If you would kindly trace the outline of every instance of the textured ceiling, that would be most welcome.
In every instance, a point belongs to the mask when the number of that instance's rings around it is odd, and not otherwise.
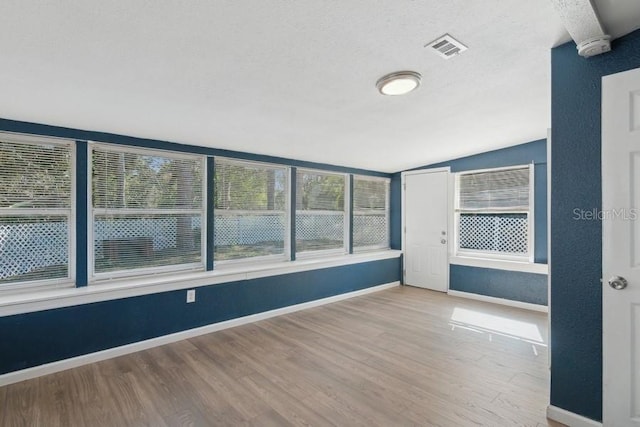
[[[183,1],[133,0],[42,2],[3,0],[0,5],[0,117],[4,118],[159,139],[390,172],[542,138],[550,124],[550,48],[569,39],[550,1],[484,0],[424,1],[380,0],[363,2],[304,0],[223,1],[197,0]],[[640,26],[640,3],[636,0],[601,0],[595,2],[607,28],[618,37]],[[384,97],[377,93],[374,82],[385,73],[407,69],[421,72],[424,83],[418,91],[402,97]],[[452,60],[444,60],[422,46],[448,31],[470,49]]]

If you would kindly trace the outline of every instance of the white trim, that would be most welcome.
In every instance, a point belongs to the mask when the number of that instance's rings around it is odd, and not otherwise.
[[[466,292],[458,291],[449,289],[447,294],[451,296],[470,299],[503,305],[535,311],[547,313],[548,311],[548,307],[543,305],[529,303],[488,296]]]
[[[354,210],[353,213],[354,217],[357,216],[366,216],[375,215],[381,217],[383,216],[382,211],[373,209],[360,209],[358,210]]]
[[[230,163],[237,166],[254,167],[266,168],[277,169],[281,169],[284,171],[290,167],[284,164],[276,163],[259,161],[251,160],[247,160],[235,158],[215,155],[216,156],[210,156],[217,160],[218,160],[222,163]]]
[[[573,427],[602,427],[603,424],[594,420],[590,419],[574,413],[552,405],[548,405],[546,413],[548,419]]]
[[[449,172],[450,172],[450,166],[445,166],[447,167],[431,168],[419,169],[410,171],[406,171],[401,173],[401,177],[407,176],[408,175],[412,175],[428,173]]]
[[[289,260],[285,253],[280,254],[264,255],[263,256],[247,257],[233,259],[219,260],[214,260],[214,269],[224,269],[241,265],[260,264],[268,264],[276,262],[281,262]]]
[[[98,150],[122,153],[131,153],[146,156],[151,156],[155,155],[160,156],[188,160],[192,160],[196,157],[206,157],[206,155],[199,153],[188,151],[175,151],[174,149],[170,149],[143,147],[138,145],[118,144],[93,140],[88,140],[87,143],[91,151],[97,148]]]
[[[205,271],[204,261],[202,260],[199,262],[180,264],[162,265],[154,267],[147,267],[135,268],[124,270],[109,270],[102,272],[94,272],[92,277],[90,277],[88,286],[100,285],[100,284],[108,281],[128,278],[135,279],[136,277],[160,275],[172,273],[180,274],[181,272],[188,271]]]
[[[517,255],[494,251],[483,250],[467,249],[458,249],[456,254],[454,256],[466,258],[471,258],[492,260],[512,262],[529,263],[534,263],[528,255]],[[459,217],[460,213],[456,213],[455,218],[456,224],[459,224]]]
[[[70,157],[71,188],[70,201],[71,205],[68,220],[69,220],[68,229],[68,269],[67,276],[70,281],[75,282],[77,273],[77,243],[76,239],[77,233],[77,203],[78,173],[77,157],[78,143],[74,142],[69,149],[71,150]]]
[[[380,181],[388,183],[390,183],[391,179],[387,177],[364,175],[355,173],[351,175],[355,176],[354,177],[354,179],[358,178],[362,180],[375,181]]]
[[[348,254],[344,247],[339,248],[311,250],[296,252],[296,260],[303,260],[315,258],[322,258],[328,256],[335,255],[333,256],[340,255],[348,255]]]
[[[66,216],[69,220],[71,208],[20,208],[0,207],[0,217],[9,216],[7,217],[24,216]]]
[[[200,213],[201,211],[200,228],[200,248],[201,262],[204,269],[206,270],[207,266],[208,250],[207,251],[208,221],[208,214],[209,216],[208,207],[209,198],[208,191],[209,191],[208,184],[208,157],[203,155],[200,161],[202,174],[201,179],[201,196],[202,202]],[[214,229],[210,231],[214,234]]]
[[[274,276],[387,259],[398,258],[402,252],[395,250],[384,251],[293,261],[288,261],[264,265],[247,265],[205,272],[188,272],[132,278],[125,278],[85,287],[44,290],[37,292],[0,296],[0,317],[24,313],[131,297],[238,281]]]
[[[328,210],[312,210],[296,209],[296,213],[302,215],[325,216],[329,216],[334,215],[336,216],[341,213],[346,214],[346,211]],[[278,211],[274,211],[272,212],[276,212]]]
[[[354,180],[350,174],[344,174],[344,183],[343,206],[344,215],[343,220],[343,248],[345,253],[349,253],[351,248],[353,247],[352,237],[350,224],[352,223],[353,214],[352,211],[352,207],[351,188],[354,183]]]
[[[230,209],[225,209],[215,208],[215,216],[224,216],[247,215],[269,215],[273,216],[282,215],[286,214],[285,209],[279,210],[266,210],[268,209],[260,210],[252,210]]]
[[[292,210],[292,203],[296,202],[293,197],[293,174],[295,169],[291,167],[287,167],[286,172],[287,179],[286,182],[286,193],[285,214],[284,253],[286,260],[291,261],[292,259],[292,247],[291,243],[292,237],[292,221],[295,217],[296,212]],[[215,208],[214,210],[214,219],[215,217]]]
[[[351,174],[346,173],[333,171],[329,170],[317,169],[301,167],[297,167],[296,170],[297,174],[304,173],[316,174],[325,175],[341,176],[345,177]]]
[[[389,243],[388,242],[385,244],[376,245],[364,246],[354,246],[353,249],[354,253],[360,253],[370,251],[381,250],[390,249]]]
[[[286,314],[351,298],[399,286],[400,282],[392,282],[360,290],[272,310],[229,320],[138,342],[83,355],[9,373],[0,375],[0,386],[3,386],[92,363],[179,341],[198,336]]]
[[[456,232],[457,226],[457,215],[455,211],[456,195],[457,188],[456,184],[457,174],[449,172],[448,189],[448,227],[447,231],[448,247],[448,261],[451,266],[451,257],[455,255],[456,248],[458,247],[458,237]]]
[[[521,169],[528,168],[534,163],[525,163],[523,164],[518,164],[509,166],[495,167],[479,169],[473,169],[463,170],[455,173],[457,174],[462,175],[481,173],[488,172],[492,172],[516,169]]]
[[[2,285],[2,289],[0,291],[0,302],[4,295],[24,294],[29,293],[41,292],[54,289],[67,288],[75,288],[76,284],[74,281],[70,281],[69,278],[62,278],[58,279],[49,279],[19,282],[9,282]]]
[[[529,236],[528,241],[528,260],[530,263],[534,263],[535,257],[535,163],[532,161],[529,165],[529,208],[527,213],[528,227],[528,232]]]
[[[87,241],[86,239],[86,278],[87,284],[91,283],[93,279],[95,267],[95,243],[94,228],[93,195],[93,148],[92,143],[88,141],[86,145],[86,154],[87,164],[85,168],[85,177],[87,182],[86,187],[86,212],[85,216]]]
[[[54,145],[70,145],[74,147],[77,139],[73,138],[59,137],[44,135],[20,133],[21,132],[2,131],[0,134],[0,139],[6,142],[10,142],[28,144],[41,143]]]
[[[145,215],[187,215],[202,214],[202,209],[189,209],[177,208],[157,209],[131,208],[93,208],[94,215],[99,215],[103,216],[108,215],[116,216]],[[207,178],[204,175],[203,178]]]
[[[482,268],[486,268],[540,274],[548,274],[548,264],[524,262],[474,257],[456,256],[450,256],[450,264]]]

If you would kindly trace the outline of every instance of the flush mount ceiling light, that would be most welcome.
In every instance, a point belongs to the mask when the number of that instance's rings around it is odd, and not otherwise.
[[[419,73],[411,71],[402,71],[388,74],[384,76],[377,81],[376,86],[381,94],[386,95],[404,95],[418,88],[421,81],[421,76]]]

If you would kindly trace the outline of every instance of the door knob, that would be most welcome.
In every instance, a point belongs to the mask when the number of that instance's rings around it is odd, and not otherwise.
[[[444,244],[446,244],[446,239],[441,239],[441,243]]]
[[[618,276],[614,276],[610,278],[608,282],[611,287],[616,290],[620,290],[625,289],[628,285],[628,283],[626,279],[622,277]]]

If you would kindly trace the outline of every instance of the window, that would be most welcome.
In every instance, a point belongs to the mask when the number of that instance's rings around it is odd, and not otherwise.
[[[72,234],[71,230],[73,177],[73,144],[33,138],[16,139],[0,136],[0,289],[10,289],[15,284],[22,286],[30,284],[39,285],[71,280],[73,272],[73,257],[71,253]]]
[[[345,252],[345,234],[347,217],[345,207],[346,175],[299,169],[296,178],[296,249],[298,253],[324,251]]]
[[[525,259],[530,260],[532,253],[532,194],[531,181],[533,168],[526,166],[521,167],[459,173],[456,176],[456,197],[457,253],[463,255],[474,255],[479,254],[502,258]]]
[[[204,227],[203,179],[204,157],[199,156],[95,144],[92,149],[91,187],[92,191],[92,273],[95,278],[99,278],[191,268],[203,268]]]
[[[389,187],[390,183],[389,179],[360,176],[354,176],[353,199],[353,243],[354,251],[378,248],[389,248]]]
[[[287,167],[217,158],[215,162],[214,221],[214,261],[221,261],[273,256],[283,258],[288,256],[288,241],[286,237],[288,228],[288,177],[289,171]]]

